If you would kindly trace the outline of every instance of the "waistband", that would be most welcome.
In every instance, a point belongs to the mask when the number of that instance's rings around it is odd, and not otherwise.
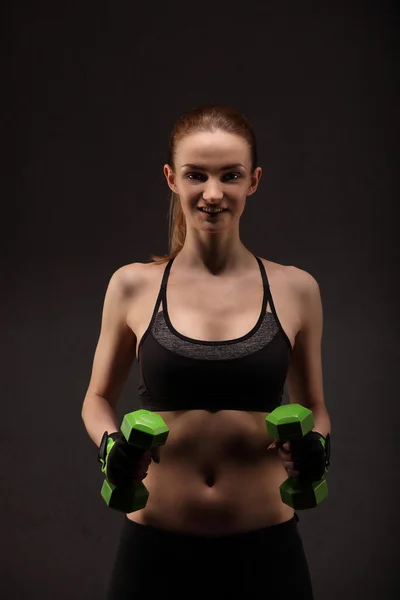
[[[263,527],[251,530],[235,532],[227,534],[209,535],[196,534],[171,530],[146,524],[138,523],[125,516],[123,529],[126,535],[130,535],[147,539],[152,539],[163,544],[194,544],[201,545],[218,544],[225,545],[236,544],[241,546],[244,544],[256,545],[260,543],[276,546],[284,546],[291,545],[295,542],[301,541],[297,525],[299,518],[296,512],[290,520],[277,524]]]

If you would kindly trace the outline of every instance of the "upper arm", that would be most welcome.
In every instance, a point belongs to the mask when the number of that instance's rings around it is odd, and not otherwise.
[[[319,285],[313,276],[305,271],[295,268],[296,289],[299,301],[301,320],[300,328],[296,336],[287,378],[288,391],[290,403],[298,403],[311,409],[324,407],[322,360],[323,310]]]
[[[96,394],[105,398],[114,408],[128,376],[128,374],[136,354],[136,336],[127,324],[127,313],[128,307],[137,292],[138,282],[138,262],[122,267],[113,273],[108,284],[104,300],[100,333],[94,356],[92,371],[87,394]]]

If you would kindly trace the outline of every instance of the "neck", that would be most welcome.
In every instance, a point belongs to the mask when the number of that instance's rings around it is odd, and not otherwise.
[[[209,275],[215,277],[232,276],[236,276],[246,271],[254,265],[254,255],[242,244],[236,251],[227,253],[218,253],[210,251],[192,251],[185,245],[176,258],[174,262],[177,263],[182,270],[190,270],[190,272],[205,276]]]

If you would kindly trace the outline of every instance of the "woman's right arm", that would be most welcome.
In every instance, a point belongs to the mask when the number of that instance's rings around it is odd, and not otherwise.
[[[108,285],[104,301],[100,333],[94,357],[90,382],[83,403],[81,415],[88,434],[95,444],[99,447],[104,432],[112,433],[119,430],[116,412],[116,405],[125,383],[136,354],[136,337],[133,331],[127,326],[127,311],[138,289],[140,263],[134,263],[122,267],[113,273]]]

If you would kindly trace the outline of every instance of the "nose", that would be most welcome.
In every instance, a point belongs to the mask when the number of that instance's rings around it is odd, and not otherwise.
[[[217,183],[210,181],[204,186],[202,197],[207,201],[213,201],[217,202],[221,200],[224,196],[223,191],[222,191]]]

